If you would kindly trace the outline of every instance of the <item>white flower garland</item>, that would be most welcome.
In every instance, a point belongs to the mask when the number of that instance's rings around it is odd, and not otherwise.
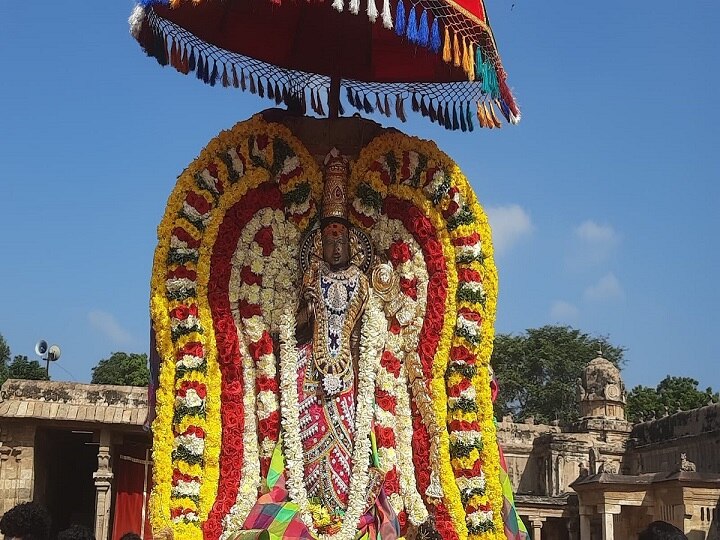
[[[298,355],[295,334],[296,323],[293,310],[285,311],[281,326],[280,369],[280,392],[286,468],[288,474],[287,485],[291,500],[299,506],[300,517],[313,535],[321,540],[354,540],[358,523],[365,509],[367,488],[369,479],[368,468],[371,450],[370,433],[373,415],[375,378],[387,331],[387,324],[378,298],[370,290],[370,297],[362,322],[359,365],[359,375],[356,410],[354,443],[348,502],[348,506],[339,532],[332,535],[319,534],[313,524],[304,477],[304,466],[302,440],[300,435],[297,379]]]

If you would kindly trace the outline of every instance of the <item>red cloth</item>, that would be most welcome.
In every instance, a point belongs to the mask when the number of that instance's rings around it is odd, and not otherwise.
[[[151,464],[144,463],[149,456],[145,449],[136,445],[125,445],[120,448],[119,454],[113,468],[115,484],[115,503],[112,536],[112,540],[119,540],[123,534],[130,532],[141,534],[144,540],[151,540],[152,536],[149,521],[149,513],[145,510],[145,525],[143,531],[143,501],[148,502],[151,489]]]
[[[463,70],[445,63],[440,55],[411,43],[404,37],[397,36],[394,30],[385,29],[379,20],[373,25],[363,12],[353,16],[347,9],[342,13],[337,12],[328,2],[284,1],[280,7],[268,0],[221,1],[207,0],[199,4],[184,2],[173,8],[157,4],[152,7],[159,15],[179,25],[205,41],[221,48],[286,68],[362,81],[387,82],[439,82],[466,81],[467,77]],[[480,0],[460,0],[457,5],[479,20],[484,20],[484,12]],[[396,0],[391,0],[392,12],[395,17]],[[382,0],[376,0],[378,9],[382,9]]]

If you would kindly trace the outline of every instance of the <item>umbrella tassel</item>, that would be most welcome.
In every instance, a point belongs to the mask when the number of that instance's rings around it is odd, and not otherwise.
[[[177,47],[175,39],[173,38],[172,40],[170,56],[170,64],[177,69],[178,68],[177,53]]]
[[[344,4],[343,0],[334,0],[332,6],[335,9],[339,12],[342,12],[344,9]]]
[[[358,111],[362,111],[363,110],[363,106],[362,101],[360,97],[360,95],[358,91],[356,91],[355,94],[355,107]]]
[[[404,99],[400,95],[396,95],[396,115],[404,124],[407,120],[404,109]]]
[[[453,111],[452,130],[455,131],[459,129],[458,115],[457,114],[456,104],[453,101]]]
[[[445,25],[444,32],[443,60],[444,62],[449,63],[452,61],[451,52],[451,42],[449,33],[449,29],[447,25]]]
[[[412,98],[412,111],[415,112],[419,112],[420,108],[419,103],[418,103],[416,94],[413,93]]]
[[[239,88],[240,85],[239,82],[236,69],[234,64],[232,64],[231,72],[232,74],[232,84],[234,88]]]
[[[421,114],[423,117],[427,117],[429,113],[424,101],[424,96],[422,96],[420,102],[420,110]]]
[[[357,15],[359,12],[360,4],[360,0],[350,0],[349,5],[349,9],[351,13]]]
[[[367,9],[367,15],[369,20],[374,23],[376,21],[378,14],[377,6],[376,5],[375,0],[368,0]]]
[[[406,21],[405,8],[403,0],[398,0],[396,12],[395,25],[395,31],[398,36],[404,36],[406,28]]]
[[[241,68],[240,86],[240,88],[243,90],[241,91],[246,91],[247,87],[244,70]]]
[[[470,102],[468,102],[466,108],[466,120],[469,132],[473,132],[474,130],[474,125],[470,108]]]
[[[380,98],[378,93],[375,94],[376,100],[375,108],[379,111],[378,112],[383,115],[385,114],[385,113],[382,107],[382,105],[380,101]]]
[[[265,96],[265,87],[260,78],[261,77],[258,77],[257,84],[257,88],[258,94],[260,98],[264,98]]]
[[[454,35],[453,44],[453,65],[456,67],[460,67],[462,62],[461,54],[458,36],[457,31]]]
[[[495,113],[494,108],[492,105],[492,102],[489,102],[488,105],[489,112],[491,121],[494,123],[495,128],[501,128],[502,126],[501,122],[500,122]]]
[[[154,40],[154,47],[155,57],[158,62],[162,67],[168,65],[168,58],[167,43],[166,38],[164,34],[159,31],[155,33]]]
[[[357,108],[354,101],[354,96],[351,88],[347,86],[346,91],[346,98],[348,102],[351,107]]]
[[[251,72],[250,74],[249,72],[249,77],[250,81],[249,86],[250,91],[252,94],[256,94],[257,92],[255,81],[255,79]]]
[[[384,100],[385,116],[389,118],[391,115],[390,107],[389,102],[388,96],[386,93],[384,96]]]
[[[465,109],[462,103],[458,105],[460,112],[459,114],[460,126],[462,132],[467,132],[466,116],[464,113]]]
[[[275,101],[278,106],[283,100],[283,95],[277,82],[275,84]]]
[[[386,29],[392,29],[393,25],[391,12],[390,1],[388,0],[383,0],[383,11],[382,13],[383,25]]]
[[[428,111],[431,122],[436,122],[437,120],[437,114],[434,106],[432,100],[429,100],[429,102]]]
[[[341,101],[339,99],[338,104],[338,112],[339,116],[343,116],[345,113],[345,111]]]
[[[446,103],[444,108],[445,128],[449,130],[453,129],[452,128],[452,123],[449,112],[448,104]]]
[[[363,106],[364,110],[366,113],[370,113],[374,112],[373,108],[367,97],[367,95],[366,94],[363,98]]]
[[[322,116],[325,116],[325,112],[323,108],[321,94],[320,96],[320,91],[318,88],[317,93],[317,97],[316,101],[318,108],[318,114]]]
[[[275,95],[274,88],[269,78],[266,83],[267,87],[267,93],[268,99],[273,100],[275,99]]]
[[[410,11],[407,23],[406,36],[408,40],[412,43],[417,44],[419,40],[416,9],[414,5]]]
[[[481,127],[485,128],[489,127],[488,124],[487,120],[485,116],[485,111],[482,106],[482,102],[478,102],[477,109],[477,116]]]
[[[439,125],[444,126],[445,122],[443,112],[443,107],[442,103],[438,102],[437,113],[437,120]]]
[[[427,10],[423,10],[421,15],[418,36],[418,41],[420,46],[427,48],[430,44],[430,32],[429,27]]]
[[[430,46],[431,50],[435,53],[439,53],[442,46],[441,35],[440,37],[438,17],[434,17],[433,23],[431,27],[430,38]]]
[[[217,63],[215,60],[214,63],[212,71],[210,75],[209,81],[211,86],[215,86],[217,81],[218,75]]]
[[[189,71],[195,71],[196,67],[196,60],[195,55],[194,48],[190,47],[190,55],[188,61],[188,65]]]
[[[202,80],[204,71],[204,63],[202,54],[198,51],[198,56],[196,74],[197,79]]]
[[[225,64],[223,64],[223,71],[221,79],[222,83],[222,86],[226,88],[230,86],[229,77],[228,78],[227,68]]]
[[[311,107],[313,111],[317,114],[318,113],[318,109],[316,104],[315,95],[314,91],[311,88],[310,92],[311,98]]]
[[[184,47],[182,56],[181,61],[182,69],[182,73],[186,75],[190,72],[189,68],[188,51],[187,47]]]
[[[305,115],[307,112],[307,106],[306,95],[304,89],[302,89],[300,95],[300,105],[302,114]]]

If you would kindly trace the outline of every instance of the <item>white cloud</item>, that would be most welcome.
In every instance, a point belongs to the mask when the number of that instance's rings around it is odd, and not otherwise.
[[[624,291],[617,277],[613,273],[609,273],[602,277],[594,284],[588,287],[584,292],[584,299],[592,301],[600,301],[620,299],[624,298]]]
[[[511,205],[492,207],[487,208],[487,213],[492,229],[492,234],[495,251],[499,254],[505,252],[509,249],[521,239],[531,233],[534,228],[529,215],[523,208],[516,204]]]
[[[576,306],[568,302],[561,300],[557,300],[553,302],[550,311],[550,320],[555,323],[562,322],[574,322],[579,315],[579,311]]]
[[[88,313],[88,320],[91,326],[102,333],[116,344],[121,345],[127,345],[134,342],[133,336],[119,324],[113,315],[107,312],[99,310],[95,310]]]
[[[569,262],[575,266],[581,266],[594,265],[603,262],[609,257],[620,242],[621,238],[619,234],[611,225],[601,224],[591,220],[586,220],[574,229],[573,233],[577,243],[573,253],[569,258]]]
[[[575,322],[580,314],[580,310],[572,304],[563,300],[555,300],[550,308],[550,320],[554,323],[568,323]]]

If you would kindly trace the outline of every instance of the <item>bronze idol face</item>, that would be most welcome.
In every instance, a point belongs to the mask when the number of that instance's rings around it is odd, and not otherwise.
[[[333,224],[328,227],[323,231],[322,240],[323,258],[332,270],[340,270],[345,268],[349,265],[350,257],[350,241],[347,228],[341,225]]]

